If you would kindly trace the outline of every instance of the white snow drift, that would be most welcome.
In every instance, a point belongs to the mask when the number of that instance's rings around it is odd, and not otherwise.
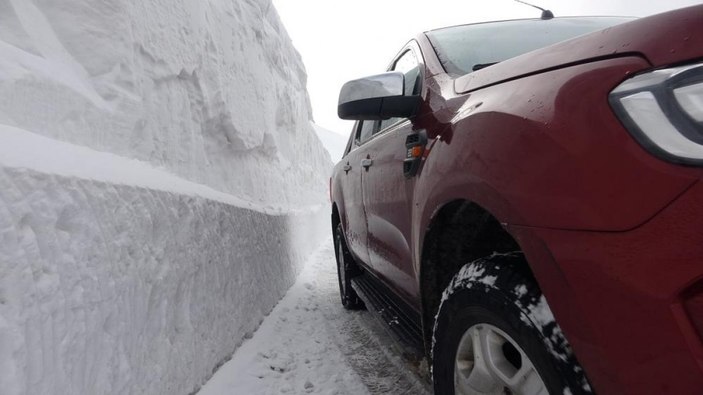
[[[328,151],[333,162],[336,163],[341,160],[349,138],[324,128],[316,124],[312,124],[318,137]]]
[[[269,0],[171,0],[167,1],[45,0],[0,0],[0,387],[2,394],[120,394],[124,393],[183,394],[192,393],[259,323],[293,282],[300,264],[328,229],[324,200],[330,159],[312,130],[303,67]]]

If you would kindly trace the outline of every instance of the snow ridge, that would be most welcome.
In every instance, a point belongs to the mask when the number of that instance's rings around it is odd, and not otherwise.
[[[0,132],[3,144],[0,148],[0,166],[31,169],[39,172],[121,185],[127,185],[198,197],[274,215],[302,212],[316,212],[324,208],[322,204],[294,208],[274,205],[264,205],[239,198],[216,190],[208,186],[195,183],[172,174],[162,169],[154,168],[148,163],[108,153],[98,152],[86,147],[78,146],[48,138],[16,128],[0,124]],[[36,161],[39,156],[42,161]]]

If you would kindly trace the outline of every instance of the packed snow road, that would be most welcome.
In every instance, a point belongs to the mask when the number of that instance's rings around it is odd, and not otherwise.
[[[400,349],[370,313],[365,311],[350,312],[343,309],[339,301],[333,244],[329,239],[310,258],[294,286],[263,322],[258,331],[237,350],[230,361],[223,365],[200,391],[200,395],[247,394],[425,394],[429,392],[426,382],[414,373],[413,364],[402,356]]]

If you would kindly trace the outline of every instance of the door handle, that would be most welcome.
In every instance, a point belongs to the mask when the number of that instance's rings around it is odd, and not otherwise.
[[[349,174],[348,173],[352,168],[353,167],[348,164],[350,163],[347,163],[347,164],[343,166],[343,170],[345,171],[345,174]]]
[[[368,171],[369,167],[371,167],[373,164],[373,160],[368,158],[362,160],[361,165],[363,167]]]

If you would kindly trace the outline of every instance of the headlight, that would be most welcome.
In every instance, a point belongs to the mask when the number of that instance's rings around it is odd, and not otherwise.
[[[611,105],[620,119],[641,145],[659,157],[673,162],[692,165],[703,165],[703,64],[690,65],[653,71],[628,79],[612,91],[609,98]]]

